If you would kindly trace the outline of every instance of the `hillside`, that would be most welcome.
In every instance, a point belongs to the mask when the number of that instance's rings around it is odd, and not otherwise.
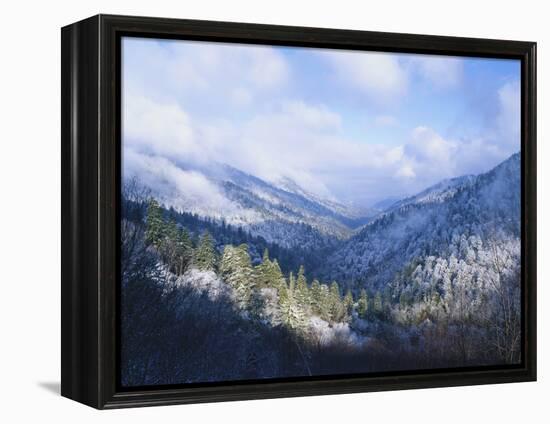
[[[429,255],[448,256],[453,242],[461,238],[478,237],[482,242],[492,239],[520,238],[520,155],[515,154],[489,172],[475,176],[465,176],[442,182],[414,196],[395,203],[387,211],[378,216],[347,241],[327,259],[322,274],[325,278],[338,280],[353,288],[380,288],[392,281],[394,275],[413,260]]]

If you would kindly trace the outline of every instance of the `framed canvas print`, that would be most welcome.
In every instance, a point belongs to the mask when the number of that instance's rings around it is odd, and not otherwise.
[[[99,15],[62,28],[62,395],[97,408],[104,408],[525,381],[536,380],[536,116],[535,43],[215,22]]]

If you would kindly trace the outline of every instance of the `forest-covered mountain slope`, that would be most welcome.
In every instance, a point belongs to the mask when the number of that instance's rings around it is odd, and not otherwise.
[[[413,261],[430,255],[444,257],[452,254],[450,247],[457,238],[475,236],[482,242],[520,239],[520,153],[514,155],[488,172],[477,176],[467,176],[441,182],[417,195],[398,202],[363,227],[357,234],[346,241],[326,260],[321,274],[327,279],[335,279],[354,289],[362,288],[379,289],[391,282],[396,274]]]
[[[164,182],[155,185],[155,196],[163,204],[185,213],[192,213],[221,222],[241,227],[252,234],[287,248],[298,246],[307,247],[318,241],[324,244],[327,238],[341,240],[350,237],[355,229],[368,222],[376,211],[364,211],[344,205],[333,199],[324,198],[309,192],[290,179],[285,178],[276,183],[271,183],[227,165],[219,163],[208,163],[207,165],[189,164],[178,164],[178,171],[190,179],[196,180],[196,184],[206,186],[212,193],[207,202],[196,197],[193,193]],[[302,224],[306,224],[316,234],[304,234]]]

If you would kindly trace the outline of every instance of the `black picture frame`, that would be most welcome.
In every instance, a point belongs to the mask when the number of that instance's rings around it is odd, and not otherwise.
[[[62,56],[61,129],[62,161],[62,290],[62,356],[61,395],[99,409],[313,395],[531,381],[536,381],[536,51],[536,42],[526,42],[267,25],[106,15],[98,15],[65,27],[61,31]],[[117,383],[118,321],[118,242],[121,174],[120,155],[120,38],[125,35],[166,38],[309,47],[517,59],[521,61],[522,282],[522,310],[523,353],[521,366],[374,374],[367,377],[346,376],[289,381],[246,382],[184,387],[159,387],[135,390],[121,390]]]

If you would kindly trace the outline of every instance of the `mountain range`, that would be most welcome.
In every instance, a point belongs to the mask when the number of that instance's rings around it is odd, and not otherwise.
[[[181,212],[192,213],[223,225],[229,224],[255,237],[290,251],[294,250],[315,256],[324,255],[309,263],[322,263],[319,269],[309,270],[308,274],[327,281],[336,280],[353,289],[364,287],[378,288],[390,281],[394,275],[415,259],[431,255],[442,256],[449,255],[449,247],[455,238],[476,236],[483,240],[498,237],[520,237],[520,154],[516,153],[488,172],[477,175],[467,175],[442,181],[413,196],[401,199],[389,198],[366,210],[349,207],[333,199],[325,199],[307,191],[290,179],[282,179],[276,183],[268,182],[227,165],[218,163],[205,166],[181,166],[187,171],[199,174],[223,196],[223,208],[202,208],[198,202],[184,193],[165,190],[159,200]]]
[[[520,185],[520,156],[518,152],[488,172],[475,176],[470,175],[443,181],[414,196],[398,201],[368,223],[358,232],[339,246],[326,260],[321,274],[327,279],[336,279],[345,283],[352,288],[362,287],[379,288],[391,281],[394,275],[415,260],[429,256],[448,258],[454,254],[450,247],[462,240],[466,243],[473,238],[481,243],[506,239],[520,239],[521,196]]]

